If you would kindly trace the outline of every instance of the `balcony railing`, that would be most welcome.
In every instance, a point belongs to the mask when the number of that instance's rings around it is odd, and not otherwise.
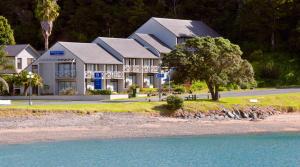
[[[143,72],[146,73],[158,73],[159,67],[157,66],[143,66]]]
[[[138,65],[124,65],[124,72],[127,72],[140,73],[142,72],[142,66]]]
[[[56,78],[59,79],[72,79],[76,78],[76,71],[75,70],[71,71],[73,70],[69,70],[67,71],[57,71],[56,74]]]
[[[95,77],[95,73],[102,73],[102,78],[100,79],[124,79],[124,73],[121,71],[105,71],[107,72],[101,71],[86,71],[85,73],[85,77],[89,79],[91,79],[95,78],[94,75]]]

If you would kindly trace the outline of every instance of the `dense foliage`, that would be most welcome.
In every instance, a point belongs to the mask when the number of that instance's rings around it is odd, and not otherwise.
[[[254,72],[252,66],[248,61],[241,58],[242,53],[239,46],[233,44],[228,40],[221,37],[217,38],[205,37],[199,38],[198,36],[197,38],[189,39],[183,44],[178,45],[176,49],[171,52],[171,53],[164,56],[163,61],[164,65],[176,68],[176,75],[181,76],[179,81],[184,82],[186,81],[191,82],[197,80],[201,80],[205,81],[210,92],[213,100],[219,100],[219,88],[231,84],[237,84],[239,85],[253,83],[255,82],[254,77]]]
[[[2,44],[8,45],[15,44],[15,41],[13,31],[11,28],[11,27],[8,22],[8,21],[5,17],[1,16],[0,17],[0,45],[4,45]],[[2,48],[0,48],[0,49],[4,49]]]
[[[175,110],[183,107],[184,100],[180,97],[178,96],[171,95],[169,96],[168,96],[166,100],[167,100],[167,105],[169,109]]]
[[[300,0],[58,0],[58,4],[61,8],[60,15],[55,23],[53,33],[50,39],[50,46],[58,40],[67,41],[74,41],[89,42],[98,36],[127,37],[152,16],[202,20],[226,38],[239,45],[244,53],[243,57],[255,64],[254,66],[260,85],[277,85],[300,84]],[[39,22],[34,13],[36,6],[36,0],[0,0],[0,14],[7,18],[13,29],[17,43],[29,43],[38,49],[42,49],[44,44]]]

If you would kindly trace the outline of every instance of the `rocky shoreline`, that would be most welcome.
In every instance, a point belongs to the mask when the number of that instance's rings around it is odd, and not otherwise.
[[[191,119],[208,120],[212,121],[217,120],[217,121],[224,120],[247,120],[254,121],[266,119],[268,117],[275,115],[281,114],[282,112],[277,110],[273,107],[264,107],[250,106],[248,107],[242,107],[244,108],[237,107],[230,109],[224,108],[220,110],[204,112],[193,112],[185,111],[182,109],[177,110],[172,116],[176,118],[187,119]]]

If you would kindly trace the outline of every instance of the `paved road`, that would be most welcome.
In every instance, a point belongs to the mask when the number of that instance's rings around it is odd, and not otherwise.
[[[267,95],[277,94],[294,93],[299,92],[300,94],[300,88],[294,88],[290,89],[273,89],[259,90],[261,89],[255,90],[239,91],[221,92],[221,97],[235,97],[248,96]],[[143,98],[133,99],[123,100],[103,101],[43,101],[41,100],[33,101],[34,106],[35,105],[52,105],[71,104],[91,104],[110,103],[121,103],[149,101],[149,100],[154,101],[158,101],[158,97],[153,97],[149,98]],[[13,104],[16,105],[25,105],[29,103],[26,101],[17,101]],[[198,94],[197,96],[198,98],[207,99],[208,95],[207,93],[205,94]],[[181,96],[185,96],[187,95],[183,95]]]

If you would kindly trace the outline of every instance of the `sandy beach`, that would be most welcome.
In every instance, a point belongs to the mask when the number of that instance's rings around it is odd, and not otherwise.
[[[300,132],[300,113],[286,114],[276,115],[260,121],[236,120],[213,121],[192,119],[188,120],[137,114],[129,113],[100,113],[89,115],[78,115],[70,113],[63,113],[59,114],[49,114],[41,116],[36,116],[13,118],[0,118],[0,144],[17,144],[37,142],[59,141],[70,140],[103,139],[120,138],[154,137],[167,136],[203,135],[224,134],[264,133],[273,132]]]

